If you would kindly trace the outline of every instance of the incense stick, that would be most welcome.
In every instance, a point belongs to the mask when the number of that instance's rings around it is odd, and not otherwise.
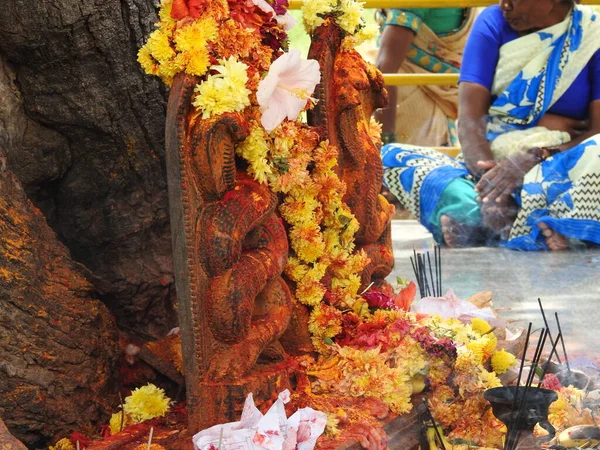
[[[432,284],[432,294],[433,296],[437,296],[437,288],[436,284],[434,280],[431,262],[430,255],[430,254],[428,251],[426,254],[428,262],[430,276]]]
[[[511,429],[515,433],[512,433],[511,445],[510,449],[515,450],[521,436],[522,430],[515,428],[521,421],[526,408],[529,391],[534,378],[536,369],[538,365],[548,333],[548,329],[543,329],[537,344],[532,363],[523,394],[521,402],[519,404],[518,412],[516,422],[513,422]]]
[[[440,298],[443,294],[442,281],[442,267],[441,250],[441,246],[437,245],[439,246],[436,246],[438,254],[439,274],[439,285],[438,283],[439,289],[439,294]]]
[[[153,433],[154,428],[152,426],[150,430],[149,437],[147,446],[147,450],[151,450],[152,443]]]
[[[565,345],[560,323],[558,316],[558,315],[555,311],[555,317],[559,333],[560,333],[561,337],[561,342],[566,365],[569,373],[571,372]]]
[[[544,309],[542,305],[541,298],[538,298],[538,302],[545,326],[548,330],[550,330],[549,326],[545,313]],[[559,364],[562,364],[560,358],[558,354],[557,355],[557,359]],[[551,342],[552,340],[552,334],[549,335]]]
[[[434,249],[434,256],[435,276],[437,288],[436,295],[441,298],[440,289],[439,275],[438,266],[438,250],[439,246],[435,246]]]
[[[423,398],[422,400],[426,407],[428,414],[431,419],[432,424],[437,437],[439,441],[441,447],[446,448],[443,439],[437,426],[436,422],[429,406],[426,398]]]
[[[413,248],[413,255],[410,259],[419,289],[422,298],[428,296],[433,296],[442,297],[442,279],[441,256],[441,251],[439,246],[434,246],[434,252],[433,265],[430,252],[419,253]]]
[[[520,384],[525,360],[532,328],[532,323],[530,322],[528,326],[528,330],[526,335],[524,347],[519,370],[518,375],[511,411],[511,418],[510,420],[511,426],[507,434],[505,443],[504,448],[506,450],[510,450],[510,443],[512,435],[512,425],[514,413],[517,409],[517,401],[520,388]]]

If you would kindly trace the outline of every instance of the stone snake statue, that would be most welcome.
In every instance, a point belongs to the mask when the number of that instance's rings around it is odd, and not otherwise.
[[[243,169],[236,167],[235,146],[248,135],[248,125],[241,114],[226,114],[204,120],[192,111],[191,98],[197,79],[180,73],[174,81],[170,94],[167,117],[167,162],[172,228],[182,345],[189,403],[192,424],[199,428],[236,418],[240,398],[252,390],[260,401],[265,401],[285,387],[287,380],[280,367],[273,373],[264,374],[268,364],[283,361],[285,354],[278,340],[287,328],[292,310],[290,290],[281,275],[288,257],[288,240],[282,220],[274,213],[278,200],[268,187],[250,178]],[[268,383],[271,389],[264,389],[266,376]]]
[[[340,149],[339,166],[339,176],[346,183],[347,191],[344,200],[360,223],[360,228],[356,236],[357,248],[365,250],[371,262],[361,274],[362,288],[368,287],[371,282],[384,291],[390,292],[390,286],[383,280],[392,270],[394,262],[391,240],[390,222],[394,209],[380,193],[383,176],[383,168],[378,147],[374,142],[369,131],[371,116],[376,109],[386,106],[387,98],[382,75],[373,65],[366,63],[357,51],[342,49],[342,31],[329,19],[314,32],[309,57],[319,61],[322,72],[322,81],[316,90],[317,105],[309,114],[309,124],[319,127],[321,136]]]

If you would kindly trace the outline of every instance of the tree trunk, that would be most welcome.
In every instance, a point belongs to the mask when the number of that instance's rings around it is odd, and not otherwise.
[[[27,450],[25,446],[19,441],[10,434],[2,420],[0,418],[0,450]]]
[[[27,445],[40,445],[57,434],[66,434],[106,417],[107,413],[115,407],[114,377],[117,373],[116,363],[119,353],[117,328],[111,315],[101,302],[93,298],[90,285],[83,276],[79,265],[71,260],[65,246],[59,242],[42,215],[28,200],[19,182],[6,167],[6,160],[0,148],[0,415],[13,434]]]
[[[0,68],[0,143],[8,153],[9,166],[23,183],[29,196],[46,216],[50,225],[70,250],[72,257],[89,268],[95,290],[114,313],[120,325],[157,337],[175,325],[172,258],[164,161],[165,92],[157,78],[143,74],[136,60],[137,51],[157,20],[154,0],[20,0],[5,2],[0,11]]]

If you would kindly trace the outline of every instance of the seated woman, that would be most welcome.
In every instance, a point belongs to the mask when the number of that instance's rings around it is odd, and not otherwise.
[[[465,44],[474,21],[474,10],[462,8],[416,8],[412,9],[398,9],[378,10],[378,21],[381,26],[381,34],[377,56],[376,65],[384,73],[459,73]],[[380,118],[383,128],[383,139],[385,143],[398,141],[403,143],[430,146],[456,145],[457,141],[455,123],[457,116],[458,90],[456,86],[386,86],[389,94],[389,106],[382,111]]]
[[[397,144],[385,145],[382,150],[386,184],[411,210],[439,241],[451,246],[466,246],[485,242],[492,232],[508,248],[524,250],[550,249],[557,250],[567,247],[568,238],[600,243],[600,38],[600,19],[591,8],[581,6],[570,0],[501,0],[500,5],[486,8],[477,19],[466,47],[459,86],[459,115],[458,130],[465,161],[450,158],[431,149]]]

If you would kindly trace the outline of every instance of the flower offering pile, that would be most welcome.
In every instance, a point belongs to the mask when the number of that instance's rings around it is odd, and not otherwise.
[[[490,324],[489,307],[482,316],[476,315],[477,305],[459,300],[451,293],[424,302],[420,308],[413,304],[417,286],[399,279],[396,295],[368,289],[360,293],[360,274],[369,261],[364,251],[356,251],[354,237],[360,225],[344,200],[346,188],[337,171],[338,149],[320,137],[319,130],[306,124],[303,113],[314,106],[313,94],[317,84],[323,82],[318,61],[302,59],[299,51],[288,49],[287,32],[296,22],[287,11],[287,0],[161,0],[158,26],[137,56],[144,70],[170,86],[177,74],[184,73],[197,79],[192,102],[196,120],[209,120],[225,115],[239,115],[248,126],[248,136],[235,149],[249,176],[266,185],[281,198],[278,211],[288,230],[290,254],[284,274],[296,284],[295,298],[310,309],[309,327],[315,352],[295,359],[298,383],[291,395],[291,405],[315,408],[310,413],[326,422],[324,439],[317,441],[317,448],[335,448],[334,444],[351,438],[373,448],[385,448],[386,437],[377,418],[400,416],[413,410],[415,395],[424,394],[433,417],[449,442],[500,449],[507,428],[495,418],[482,392],[502,385],[500,377],[517,363],[514,355],[504,348],[505,327]],[[133,391],[110,421],[106,431],[107,439],[134,430],[150,420],[158,429],[185,427],[172,422],[179,407],[173,405],[159,388],[150,385]],[[357,45],[376,36],[378,28],[364,25],[362,4],[354,0],[307,0],[302,9],[304,25],[309,34],[327,21],[335,23],[344,35],[341,51],[352,52]],[[578,393],[561,387],[559,405],[552,408],[551,419],[562,428],[576,419],[571,406]],[[209,448],[204,444],[218,442],[220,427],[196,437],[197,448]],[[370,132],[374,141],[380,143],[380,127],[373,121]],[[55,449],[70,448],[62,440]],[[251,422],[264,420],[258,413]],[[458,304],[461,314],[451,313]],[[288,448],[309,448],[299,445]]]

